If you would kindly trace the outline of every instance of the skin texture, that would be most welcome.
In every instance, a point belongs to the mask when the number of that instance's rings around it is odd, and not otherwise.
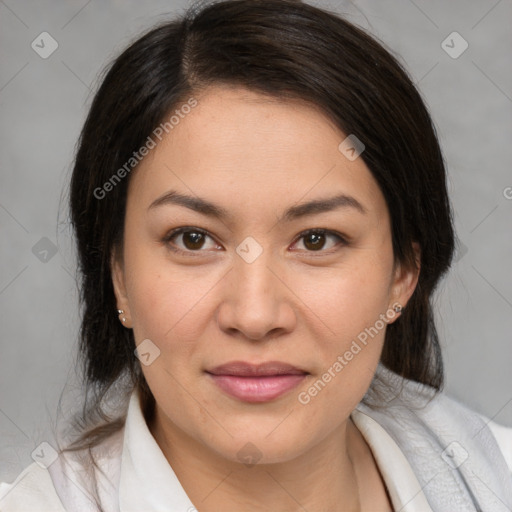
[[[304,406],[298,399],[299,392],[308,390],[349,348],[353,340],[397,302],[405,307],[416,286],[418,271],[394,265],[388,209],[379,187],[361,158],[350,161],[337,148],[346,137],[318,109],[301,101],[277,100],[237,87],[214,86],[195,96],[199,104],[150,152],[131,177],[128,193],[123,249],[113,257],[113,279],[119,309],[124,309],[125,327],[133,329],[137,345],[148,338],[161,352],[150,365],[141,367],[157,403],[155,419],[149,427],[198,511],[280,511],[391,510],[383,483],[370,450],[349,416],[369,387],[383,348],[385,327]],[[235,359],[255,363],[273,360],[287,362],[310,373],[298,387],[267,403],[246,403],[224,394],[204,371]],[[347,206],[287,221],[281,218],[287,208],[342,193],[357,199],[366,212]],[[219,220],[176,204],[149,205],[170,190],[207,200],[227,210],[229,218]],[[256,240],[263,252],[250,264],[235,251],[248,236]],[[202,245],[186,234],[165,240],[169,231],[184,226],[200,228],[209,232]],[[301,232],[312,228],[338,231],[348,242],[327,233],[319,249]],[[248,442],[256,447],[260,459],[253,467],[243,464],[238,453]],[[184,254],[173,253],[171,246],[184,250]]]

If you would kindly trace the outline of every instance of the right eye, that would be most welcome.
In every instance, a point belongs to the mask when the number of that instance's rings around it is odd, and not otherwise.
[[[172,251],[179,253],[189,254],[193,252],[203,252],[201,249],[208,250],[207,244],[207,240],[210,239],[210,248],[218,248],[220,247],[206,231],[202,229],[194,227],[182,227],[173,230],[165,236],[163,240]]]

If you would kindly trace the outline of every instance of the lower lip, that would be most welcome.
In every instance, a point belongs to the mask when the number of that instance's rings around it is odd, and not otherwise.
[[[306,376],[306,374],[292,375],[278,375],[258,377],[245,377],[226,375],[217,375],[209,374],[212,378],[215,384],[226,393],[240,400],[247,402],[266,402],[274,399],[284,394],[297,386]]]

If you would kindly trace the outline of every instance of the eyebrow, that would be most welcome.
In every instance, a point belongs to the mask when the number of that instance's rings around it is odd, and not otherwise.
[[[278,219],[278,222],[285,221],[290,221],[310,215],[332,211],[339,208],[350,208],[355,210],[362,214],[366,214],[367,210],[358,200],[351,196],[344,194],[340,194],[329,198],[313,200],[308,202],[292,206]],[[226,221],[231,217],[228,211],[222,207],[214,204],[202,198],[185,195],[172,190],[154,200],[148,208],[148,211],[161,206],[168,205],[179,205],[207,216],[213,217],[222,221]]]

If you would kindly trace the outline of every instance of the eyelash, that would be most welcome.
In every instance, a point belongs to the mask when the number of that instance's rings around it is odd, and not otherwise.
[[[191,226],[186,226],[177,228],[168,233],[162,240],[172,252],[179,254],[183,254],[189,256],[200,256],[200,254],[193,254],[197,253],[206,252],[200,249],[196,251],[180,249],[170,243],[172,239],[181,234],[192,232],[199,233],[209,237],[213,240],[213,237],[205,230]],[[302,232],[298,235],[293,244],[310,234],[315,234],[333,236],[339,239],[339,243],[337,245],[329,250],[309,251],[305,251],[310,254],[307,256],[315,256],[315,252],[321,254],[319,255],[332,254],[333,250],[337,250],[341,244],[343,247],[349,243],[346,238],[338,232],[321,228],[313,228]]]

